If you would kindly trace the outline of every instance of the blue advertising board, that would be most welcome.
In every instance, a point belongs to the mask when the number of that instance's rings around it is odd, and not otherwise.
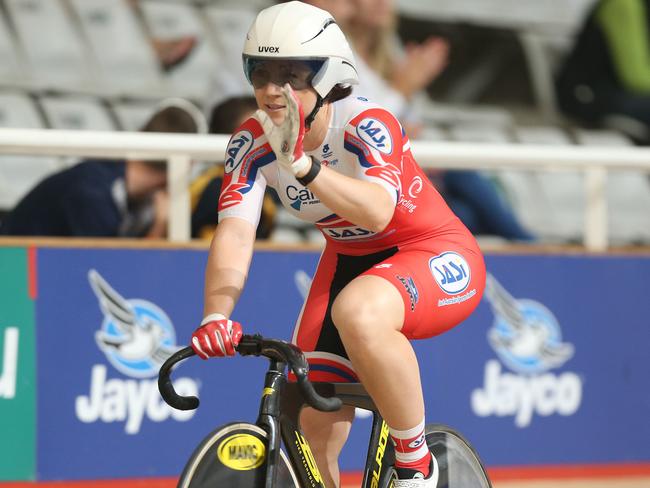
[[[650,402],[648,353],[650,305],[650,258],[530,256],[488,256],[488,285],[481,305],[464,324],[437,338],[414,343],[421,367],[429,421],[453,425],[470,438],[488,465],[519,465],[633,461],[650,461]],[[169,351],[185,344],[201,317],[205,251],[176,250],[40,249],[37,310],[38,392],[38,478],[42,480],[161,476],[177,476],[196,444],[216,426],[232,420],[255,421],[266,361],[241,357],[204,362],[195,358],[182,364],[174,375],[177,389],[184,394],[198,393],[203,405],[194,412],[171,411],[159,397],[156,385],[157,367]],[[255,254],[248,282],[234,315],[248,331],[288,339],[319,256],[315,253],[259,251]],[[341,460],[343,470],[361,470],[363,465],[370,419],[359,417]]]

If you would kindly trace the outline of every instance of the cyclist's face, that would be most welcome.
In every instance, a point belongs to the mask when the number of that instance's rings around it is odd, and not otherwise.
[[[306,63],[298,61],[290,61],[280,60],[259,62],[251,69],[250,76],[254,89],[255,96],[259,108],[266,112],[276,125],[284,119],[286,105],[280,89],[287,83],[291,86],[301,103],[304,113],[308,114],[314,107],[317,99],[315,90],[311,87],[311,81],[314,73],[310,66]]]

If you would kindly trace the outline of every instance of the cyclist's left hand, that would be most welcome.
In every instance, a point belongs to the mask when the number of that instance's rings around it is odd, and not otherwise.
[[[257,110],[256,115],[277,158],[278,163],[295,175],[301,174],[311,163],[310,158],[303,152],[303,140],[305,133],[304,113],[299,100],[288,83],[281,89],[286,108],[285,118],[281,123],[276,125],[268,115],[262,110]]]

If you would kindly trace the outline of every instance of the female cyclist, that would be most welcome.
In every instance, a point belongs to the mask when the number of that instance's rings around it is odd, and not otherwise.
[[[236,130],[227,147],[223,187],[219,201],[219,223],[211,245],[205,277],[205,303],[203,324],[192,334],[192,344],[199,357],[232,355],[243,331],[240,324],[229,319],[242,290],[249,268],[265,187],[271,184],[290,213],[313,223],[323,232],[327,242],[292,339],[305,352],[310,364],[310,378],[316,381],[362,381],[386,421],[396,448],[396,488],[437,486],[438,462],[429,454],[424,437],[424,405],[417,360],[409,340],[433,337],[462,322],[474,309],[481,299],[485,278],[484,260],[474,238],[449,209],[414,160],[407,135],[393,115],[365,98],[351,97],[352,85],[358,82],[353,57],[344,35],[328,12],[296,1],[277,5],[261,11],[247,34],[243,54],[245,74],[253,87],[259,111]],[[350,407],[333,414],[307,409],[302,413],[301,422],[327,487],[339,486],[338,455],[348,435],[354,413]]]

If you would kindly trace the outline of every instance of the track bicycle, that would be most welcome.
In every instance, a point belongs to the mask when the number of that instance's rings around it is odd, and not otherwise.
[[[255,423],[234,422],[218,427],[199,444],[187,462],[178,482],[179,488],[324,488],[324,484],[308,443],[300,430],[299,417],[301,410],[306,404],[322,411],[337,411],[343,404],[372,411],[373,421],[361,488],[391,488],[394,476],[394,446],[389,440],[388,427],[361,383],[339,383],[311,382],[308,378],[308,364],[302,351],[296,346],[281,340],[265,338],[259,335],[244,335],[236,349],[241,356],[263,356],[269,359],[269,367],[266,373],[258,417]],[[432,424],[426,426],[426,441],[439,466],[438,488],[492,488],[488,476],[475,450],[460,433],[442,424]],[[196,354],[190,346],[173,353],[160,368],[158,383],[161,395],[170,406],[184,411],[198,408],[199,400],[193,396],[181,396],[176,393],[171,378],[172,367],[177,363]],[[297,382],[287,380],[288,369],[295,374]]]

